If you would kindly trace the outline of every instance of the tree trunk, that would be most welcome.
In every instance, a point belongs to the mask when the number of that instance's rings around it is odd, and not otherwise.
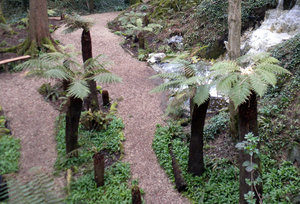
[[[102,92],[102,96],[103,106],[105,107],[109,106],[110,103],[109,98],[109,94],[107,90],[103,90]]]
[[[72,97],[69,97],[69,103],[68,108],[66,114],[66,127],[65,132],[66,138],[66,153],[69,154],[69,153],[74,151],[75,150],[79,147],[78,142],[78,131],[80,119],[81,112],[82,106],[83,101],[81,99]]]
[[[92,13],[94,10],[94,0],[86,0],[87,6],[90,13]]]
[[[229,28],[228,41],[228,55],[230,60],[236,60],[239,56],[240,58],[240,47],[241,25],[241,0],[228,0],[229,4],[228,11],[228,24]],[[237,116],[238,114],[231,100],[229,105],[230,117],[230,134],[234,142],[238,140],[238,118]]]
[[[208,107],[209,103],[208,99],[206,102],[199,106],[195,103],[192,115],[191,132],[191,139],[190,143],[189,152],[188,171],[191,173],[197,176],[201,176],[205,169],[204,165],[203,154],[203,132],[205,121],[206,114]]]
[[[42,47],[45,41],[49,40],[50,38],[49,26],[48,19],[47,4],[47,0],[30,0],[29,5],[30,10],[29,13],[29,40],[31,41],[35,41],[37,47]]]
[[[97,96],[97,93],[96,82],[91,80],[87,83],[89,84],[90,92],[89,96],[84,100],[85,104],[85,109],[87,110],[91,109],[92,112],[100,110],[99,109],[99,104]],[[91,31],[83,29],[81,40],[82,50],[82,54],[83,62],[86,62],[88,59],[93,58],[92,51],[92,44],[90,32]]]
[[[131,191],[132,195],[132,204],[142,204],[142,202],[141,195],[139,187],[135,185],[135,186],[132,187],[132,193]]]
[[[104,154],[100,152],[99,152],[95,154],[94,154],[93,158],[94,164],[94,178],[97,185],[97,187],[103,186],[104,184]]]
[[[239,142],[243,142],[245,139],[245,135],[251,132],[256,136],[258,136],[257,112],[257,100],[256,95],[253,91],[248,100],[244,103],[238,107],[238,114],[239,120],[238,124],[239,130]],[[244,194],[246,194],[253,189],[253,185],[252,187],[247,184],[245,180],[251,178],[251,173],[246,171],[245,167],[241,165],[246,161],[250,161],[250,156],[243,151],[245,150],[240,150],[239,153],[239,167],[240,171],[239,182],[240,183],[239,202],[241,204],[245,204],[247,203],[245,199],[244,198]],[[262,194],[262,185],[260,184],[256,186],[256,187],[261,197]],[[259,170],[255,170],[254,175],[254,179],[256,179],[259,174]],[[258,164],[259,167],[260,165],[260,161],[258,158],[254,158],[254,163]],[[258,197],[254,189],[255,194],[256,194],[257,202],[258,204]]]

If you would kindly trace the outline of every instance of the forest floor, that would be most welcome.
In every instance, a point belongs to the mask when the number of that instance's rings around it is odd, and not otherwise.
[[[126,140],[124,143],[125,155],[123,161],[130,163],[132,172],[132,179],[139,179],[139,185],[145,192],[145,199],[147,203],[189,203],[188,199],[181,196],[175,189],[165,173],[158,163],[154,152],[152,148],[152,142],[154,135],[156,124],[163,124],[163,109],[166,98],[163,94],[150,94],[150,92],[160,81],[148,79],[156,72],[144,62],[139,61],[123,50],[121,46],[122,38],[110,32],[106,26],[107,22],[113,20],[119,13],[115,12],[113,13],[106,13],[87,16],[95,23],[91,30],[93,49],[93,57],[103,53],[111,64],[109,70],[123,79],[123,83],[102,86],[108,91],[112,99],[122,99],[118,106],[118,115],[123,119],[125,126],[124,132]],[[42,97],[37,90],[45,81],[25,78],[25,73],[8,74],[2,73],[0,76],[0,103],[3,107],[5,114],[9,120],[13,135],[21,139],[21,147],[20,169],[18,177],[23,180],[27,180],[31,178],[32,167],[38,167],[44,172],[49,173],[53,173],[53,166],[56,158],[55,127],[55,120],[59,113],[48,103]],[[53,34],[53,38],[58,40],[65,45],[71,44],[75,47],[76,51],[80,51],[81,30],[65,35],[62,27]],[[61,187],[64,183],[64,179],[60,177],[57,181]]]
[[[132,179],[139,179],[139,185],[145,192],[145,199],[147,203],[188,203],[188,199],[184,198],[174,189],[172,184],[163,170],[158,163],[154,152],[152,148],[152,142],[154,135],[156,124],[163,123],[163,104],[164,96],[161,94],[150,94],[149,92],[160,82],[148,79],[156,72],[144,62],[139,61],[123,50],[120,45],[122,38],[110,32],[106,26],[108,21],[115,19],[119,13],[115,13],[94,14],[87,17],[95,23],[91,29],[91,33],[93,49],[93,57],[103,53],[109,62],[113,62],[108,69],[113,73],[123,78],[123,83],[108,85],[104,85],[103,88],[109,91],[110,96],[115,99],[120,98],[124,99],[119,103],[118,110],[118,115],[123,119],[125,126],[124,132],[126,140],[124,144],[125,154],[123,161],[130,163],[132,172]],[[76,51],[80,51],[81,30],[65,35],[62,27],[53,34],[54,39],[58,39],[63,45],[71,44],[75,47]]]

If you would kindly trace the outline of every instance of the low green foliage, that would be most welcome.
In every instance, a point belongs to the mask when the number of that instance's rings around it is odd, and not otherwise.
[[[104,178],[105,182],[104,186],[97,188],[96,184],[94,181],[94,176],[93,172],[84,175],[79,178],[74,182],[73,182],[71,186],[72,192],[66,199],[66,203],[85,203],[89,204],[104,203],[131,203],[131,191],[128,187],[128,179],[131,177],[129,164],[118,162],[113,165],[106,170]]]
[[[158,125],[156,131],[153,143],[153,148],[157,156],[159,162],[174,183],[174,176],[172,171],[171,158],[168,149],[168,144],[172,141],[173,151],[181,167],[185,180],[188,185],[188,190],[183,194],[192,199],[192,202],[213,204],[218,203],[236,203],[239,198],[239,181],[239,171],[236,165],[229,161],[223,158],[215,159],[210,159],[209,156],[205,156],[206,172],[200,177],[193,177],[191,174],[187,173],[188,157],[188,144],[184,141],[185,136],[174,136],[174,132],[183,134],[181,126],[165,126],[165,127]],[[262,175],[264,187],[264,203],[290,203],[290,196],[300,191],[300,175],[296,168],[290,162],[284,162],[278,165],[276,161],[270,158],[270,156],[262,155]]]
[[[2,135],[4,136],[0,136],[0,175],[17,172],[19,169],[20,145],[20,140],[18,139],[16,139],[11,136],[7,135]]]
[[[92,157],[95,151],[106,150],[111,154],[113,154],[117,152],[121,152],[121,142],[125,139],[122,131],[124,127],[122,120],[112,115],[112,120],[105,130],[99,131],[100,132],[84,130],[82,126],[80,126],[79,131],[79,139],[78,141],[80,146],[79,151],[79,157],[68,158],[66,154],[65,141],[65,120],[62,115],[58,121],[58,128],[56,137],[57,143],[57,147],[58,157],[54,167],[58,170],[62,170],[67,169],[73,166],[79,166],[84,163],[92,162]]]
[[[225,112],[221,112],[210,119],[207,125],[205,126],[204,131],[204,136],[205,140],[211,140],[215,139],[216,136],[222,133],[226,132],[229,124],[229,114]]]

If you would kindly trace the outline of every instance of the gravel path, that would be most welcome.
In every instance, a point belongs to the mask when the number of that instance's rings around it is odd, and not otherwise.
[[[51,174],[53,171],[53,167],[56,157],[56,144],[54,136],[55,126],[55,120],[59,113],[53,109],[51,105],[44,100],[37,90],[45,80],[43,81],[36,79],[32,79],[25,78],[24,73],[11,74],[5,73],[0,73],[0,102],[9,121],[9,125],[12,130],[12,134],[21,140],[21,147],[20,170],[18,175],[18,179],[29,180],[34,173],[32,170],[33,167],[41,170],[42,172]]]
[[[119,13],[105,13],[87,16],[96,23],[91,30],[93,49],[93,55],[104,54],[113,64],[110,69],[114,73],[122,77],[123,83],[106,86],[103,88],[108,89],[111,97],[115,99],[121,97],[125,100],[119,103],[118,113],[125,123],[125,156],[124,161],[131,164],[133,179],[139,179],[140,185],[145,191],[145,199],[147,203],[161,204],[165,203],[174,204],[188,203],[188,200],[175,191],[172,185],[164,172],[159,165],[151,146],[154,135],[156,124],[163,123],[162,119],[162,95],[149,93],[158,83],[148,78],[156,73],[143,62],[131,57],[128,53],[123,50],[119,44],[122,42],[122,38],[111,33],[106,27],[107,22],[113,20]],[[64,44],[72,44],[78,50],[80,50],[80,41],[81,31],[77,31],[73,33],[66,35],[62,33],[62,28],[53,34],[55,39],[59,39]]]

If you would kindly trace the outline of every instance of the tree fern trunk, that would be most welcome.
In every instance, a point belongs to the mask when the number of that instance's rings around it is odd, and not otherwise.
[[[100,152],[94,154],[93,158],[94,164],[94,178],[97,185],[97,187],[103,186],[104,184],[104,168],[105,170],[104,161],[104,154]]]
[[[77,149],[79,145],[78,144],[78,131],[80,118],[82,106],[83,101],[81,99],[72,97],[69,97],[69,103],[68,108],[66,114],[66,126],[65,133],[66,139],[65,137],[66,143],[66,153],[68,154],[73,151]]]
[[[189,152],[188,171],[191,173],[197,176],[201,176],[205,169],[204,165],[203,154],[203,132],[205,121],[206,114],[208,107],[209,103],[208,99],[206,102],[199,106],[195,104],[194,105],[194,109],[192,114],[191,135],[191,139],[190,143]]]
[[[96,83],[95,81],[89,81],[88,84],[89,84],[90,92],[89,96],[84,100],[85,104],[85,109],[87,110],[91,109],[93,111],[91,112],[98,111],[99,109],[99,104],[97,96],[97,92]],[[82,48],[82,52],[83,62],[85,62],[89,59],[93,57],[92,52],[92,44],[90,32],[91,31],[83,29],[81,40]]]
[[[239,106],[238,111],[239,121],[238,126],[239,124],[239,142],[243,142],[245,139],[245,135],[251,132],[256,136],[258,136],[257,112],[257,100],[256,95],[253,91],[250,96],[248,101]],[[241,204],[245,204],[247,203],[245,199],[244,198],[244,194],[247,194],[250,190],[251,192],[251,186],[247,185],[245,180],[250,179],[251,175],[251,173],[246,171],[245,167],[241,165],[246,161],[250,161],[250,156],[243,151],[245,150],[240,150],[239,153],[239,163],[240,175],[239,179],[240,185],[240,202]],[[256,187],[260,196],[262,193],[262,185],[257,185]],[[254,158],[254,163],[258,164],[259,167],[260,165],[260,161],[258,158]],[[254,179],[256,179],[259,174],[259,171],[255,171],[257,172],[254,172]],[[258,197],[255,191],[254,191],[256,195],[257,201],[258,204]]]

